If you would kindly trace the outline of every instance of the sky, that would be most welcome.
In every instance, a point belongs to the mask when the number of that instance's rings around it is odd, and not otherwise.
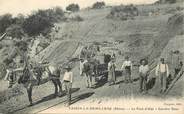
[[[10,13],[15,16],[20,13],[25,14],[23,15],[29,14],[33,11],[40,9],[46,9],[51,8],[57,6],[61,6],[64,10],[66,6],[72,3],[76,3],[80,5],[79,6],[82,8],[88,7],[93,5],[92,4],[98,1],[103,1],[108,5],[112,5],[129,4],[147,4],[152,3],[158,0],[0,0],[0,15],[7,13]]]

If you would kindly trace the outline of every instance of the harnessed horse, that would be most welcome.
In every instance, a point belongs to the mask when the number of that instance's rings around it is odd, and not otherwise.
[[[30,103],[31,106],[32,104],[32,91],[34,86],[39,86],[40,84],[48,82],[50,79],[53,83],[55,88],[55,92],[54,95],[59,96],[61,96],[62,88],[62,86],[59,78],[60,78],[60,70],[54,66],[52,66],[52,65],[47,65],[40,68],[35,67],[37,68],[35,68],[31,67],[31,68],[27,66],[23,69],[23,73],[20,77],[18,81],[19,84],[23,84],[27,91],[28,98]],[[48,76],[48,77],[45,82],[44,79],[41,78],[43,74],[43,72],[46,72]],[[51,66],[53,67],[56,72],[59,72],[59,74],[55,74],[50,70]],[[59,94],[58,91],[58,86],[59,88]]]

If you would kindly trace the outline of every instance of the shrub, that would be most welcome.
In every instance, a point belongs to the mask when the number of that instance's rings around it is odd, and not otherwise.
[[[66,9],[66,10],[74,12],[76,12],[80,10],[80,8],[78,4],[71,4],[67,6]]]
[[[7,35],[12,37],[13,38],[22,39],[22,36],[24,36],[24,32],[21,26],[19,25],[10,25],[6,30]]]
[[[0,33],[4,33],[7,27],[8,28],[12,23],[12,15],[10,14],[6,14],[1,16],[0,17]]]
[[[155,2],[156,3],[162,3],[160,4],[168,3],[172,3],[170,4],[175,3],[178,1],[176,0],[160,0]]]
[[[76,16],[71,18],[72,21],[83,21],[84,20],[81,16],[77,15]]]
[[[54,7],[53,10],[55,15],[58,15],[63,17],[64,15],[64,11],[59,7]]]
[[[18,14],[18,16],[13,18],[12,20],[12,24],[14,24],[22,26],[23,22],[24,24],[25,19],[24,15],[20,14]]]
[[[10,14],[6,14],[0,17],[0,33],[2,33],[6,32],[7,34],[8,35],[12,37],[13,38],[21,38],[24,34],[22,27],[22,23],[23,24],[25,19],[23,15],[21,14],[20,14],[16,17],[12,18],[12,15]]]
[[[138,16],[138,10],[135,6],[131,5],[126,5],[128,6],[119,5],[121,6],[116,6],[112,8],[110,13],[111,14],[107,15],[107,18],[121,19],[122,20],[134,19],[135,16]]]
[[[97,2],[93,4],[92,8],[95,9],[100,9],[104,7],[105,6],[105,2]]]

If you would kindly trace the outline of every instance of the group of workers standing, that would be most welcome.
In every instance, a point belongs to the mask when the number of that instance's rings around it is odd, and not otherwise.
[[[160,87],[160,93],[164,93],[166,91],[168,82],[167,83],[169,75],[171,75],[172,79],[174,79],[181,69],[182,71],[183,69],[183,63],[181,59],[183,59],[179,56],[179,52],[178,52],[174,55],[177,57],[172,56],[171,61],[172,61],[171,63],[172,67],[169,68],[168,62],[166,62],[165,58],[160,58],[160,59],[155,68],[151,69],[148,63],[148,59],[142,59],[140,60],[140,64],[138,69],[139,81],[139,91],[142,93],[146,93],[148,92],[148,88],[147,85],[151,78],[150,77],[150,72],[151,74],[154,70],[155,72],[155,76],[158,82],[157,82]],[[122,82],[129,83],[133,83],[134,80],[132,79],[133,65],[132,61],[131,61],[129,56],[125,56],[125,59],[121,67],[121,71],[124,77],[124,81]],[[113,53],[110,57],[109,61],[107,62],[108,78],[108,82],[109,86],[116,84],[116,71],[117,67],[116,62],[116,55]],[[88,61],[88,59],[81,59],[80,64],[80,75],[85,75],[86,79],[86,87],[92,87],[92,77],[90,71],[90,65]],[[169,69],[173,69],[174,66],[174,73],[172,76]],[[175,60],[173,59],[176,58]],[[105,62],[105,59],[104,60]]]
[[[169,76],[170,75],[169,68],[168,64],[166,63],[164,58],[161,58],[157,65],[155,69],[155,74],[156,78],[160,78],[158,79],[160,86],[160,93],[164,93],[166,91],[167,85],[167,79]],[[147,93],[148,89],[147,87],[149,76],[151,72],[150,66],[148,64],[148,60],[146,59],[142,59],[140,62],[139,71],[138,69],[139,75],[139,80],[140,84],[139,89],[141,93]],[[132,77],[132,67],[133,69],[132,61],[130,61],[128,56],[126,56],[122,66],[121,69],[122,75],[123,73],[125,78],[124,81],[126,83],[131,83],[133,82]],[[116,68],[115,59],[113,58],[111,58],[110,62],[108,64],[108,79],[109,85],[115,84],[116,82]],[[182,70],[183,65],[182,61],[179,60],[179,59],[177,60],[181,62],[177,62],[179,63],[175,66],[175,71],[174,76],[175,76],[180,72],[178,71]]]

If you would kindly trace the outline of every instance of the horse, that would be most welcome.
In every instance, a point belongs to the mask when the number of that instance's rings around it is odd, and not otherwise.
[[[59,96],[59,98],[62,94],[62,85],[59,78],[60,78],[60,72],[61,72],[59,68],[52,64],[53,65],[47,65],[40,67],[33,67],[30,65],[31,67],[26,66],[23,70],[23,72],[19,79],[18,78],[18,83],[21,84],[23,84],[27,91],[27,93],[30,105],[31,106],[33,105],[32,100],[32,91],[34,86],[39,86],[41,84],[45,83],[49,81],[53,81],[52,82],[55,88],[55,92],[54,94],[55,96]],[[43,80],[42,75],[44,75],[44,71],[45,72],[47,76],[48,74],[48,78],[44,79]],[[58,90],[58,86],[59,88],[59,93]]]

